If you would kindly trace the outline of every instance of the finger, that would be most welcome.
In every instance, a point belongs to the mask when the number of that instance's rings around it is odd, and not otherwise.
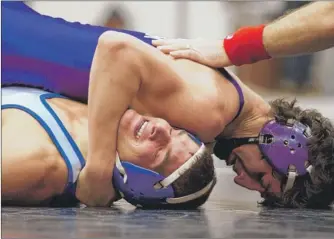
[[[152,40],[152,45],[157,46],[169,45],[176,44],[184,43],[187,40],[185,39],[158,39],[156,40]]]
[[[158,46],[165,45],[166,43],[166,39],[160,39],[156,40],[152,40],[152,45],[157,47]]]
[[[169,53],[173,51],[182,50],[186,50],[187,48],[187,46],[180,44],[172,44],[170,45],[166,45],[158,46],[157,48],[161,51],[165,53]]]
[[[200,62],[200,58],[201,58],[197,52],[191,49],[186,49],[184,50],[180,50],[172,51],[171,50],[170,55],[177,59],[180,58],[188,59],[191,60],[195,61]]]

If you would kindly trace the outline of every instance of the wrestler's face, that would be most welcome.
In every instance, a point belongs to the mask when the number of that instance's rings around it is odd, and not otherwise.
[[[133,110],[127,110],[121,119],[119,127],[118,136],[117,149],[121,160],[130,162],[142,167],[153,170],[165,176],[169,175],[189,159],[192,155],[196,153],[199,147],[189,136],[184,130],[175,129],[168,124],[168,122],[162,119],[144,116],[140,115]]]
[[[235,148],[229,156],[227,162],[228,166],[233,164],[233,169],[238,175],[234,178],[234,182],[239,185],[248,189],[253,190],[259,191],[264,198],[267,194],[279,196],[281,192],[281,185],[280,181],[273,176],[273,170],[271,166],[267,163],[265,159],[262,159],[262,155],[257,145],[242,145],[241,147]]]

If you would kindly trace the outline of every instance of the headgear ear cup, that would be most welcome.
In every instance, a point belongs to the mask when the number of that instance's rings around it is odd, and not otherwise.
[[[215,184],[210,182],[207,186],[194,193],[179,198],[175,198],[174,190],[172,186],[172,183],[193,166],[201,157],[198,157],[205,152],[205,146],[203,143],[199,150],[189,159],[168,177],[165,177],[155,172],[138,166],[127,162],[121,162],[117,156],[116,159],[120,161],[120,163],[116,163],[113,174],[113,182],[114,186],[120,193],[125,200],[135,206],[154,208],[155,207],[162,208],[166,205],[179,204],[196,199],[209,192]],[[126,175],[127,179],[123,180]]]
[[[266,157],[271,165],[281,174],[285,175],[289,172],[290,164],[294,166],[299,176],[308,173],[305,166],[308,159],[308,151],[307,142],[311,135],[309,127],[297,121],[290,121],[286,124],[279,123],[273,120],[265,124],[260,133],[260,137],[266,135],[271,135],[272,139],[270,143],[259,141],[259,147],[261,151]]]

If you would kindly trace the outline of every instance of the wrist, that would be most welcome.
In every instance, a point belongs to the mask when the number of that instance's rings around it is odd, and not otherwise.
[[[89,162],[91,163],[86,163],[85,168],[87,179],[88,177],[91,181],[108,182],[106,181],[110,182],[112,178],[114,165],[110,166],[110,164],[102,162]]]
[[[226,53],[232,64],[237,66],[254,63],[261,60],[269,59],[271,58],[267,51],[266,51],[265,47],[263,43],[263,33],[265,25],[259,25],[261,26],[249,27],[244,27],[239,29],[232,35],[226,37],[223,42]]]

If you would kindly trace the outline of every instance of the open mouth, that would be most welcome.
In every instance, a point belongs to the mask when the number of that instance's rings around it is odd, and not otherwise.
[[[265,173],[257,173],[251,172],[247,169],[243,163],[243,162],[238,156],[234,155],[233,158],[231,158],[230,162],[233,162],[233,171],[237,173],[236,179],[238,177],[244,177],[246,173],[251,179],[252,179],[256,182],[257,182],[264,188],[265,188],[263,184],[263,178],[265,175]]]
[[[135,131],[135,135],[136,139],[140,139],[140,138],[142,135],[144,131],[148,124],[148,121],[146,120],[141,120],[137,125]]]

